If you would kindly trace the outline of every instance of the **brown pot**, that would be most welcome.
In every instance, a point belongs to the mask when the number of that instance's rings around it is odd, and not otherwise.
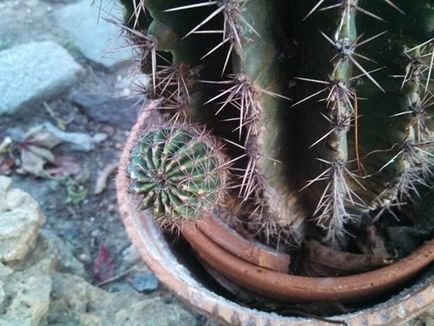
[[[277,272],[258,266],[231,253],[212,241],[198,228],[186,225],[183,232],[189,242],[203,260],[210,264],[225,276],[241,285],[252,289],[259,293],[285,300],[328,300],[332,299],[347,300],[370,297],[381,291],[395,287],[434,261],[434,240],[408,257],[392,265],[371,272],[351,276],[332,278],[314,278],[295,276]],[[130,237],[145,261],[161,281],[186,302],[195,308],[224,322],[235,325],[319,325],[324,323],[315,320],[286,317],[271,313],[263,312],[241,306],[209,290],[193,276],[185,266],[180,264],[162,235],[149,212],[141,212],[137,211],[138,199],[128,194],[127,180],[125,171],[131,150],[143,129],[153,120],[151,103],[150,108],[141,114],[131,132],[123,152],[117,180],[118,200],[121,214]],[[428,278],[379,305],[356,313],[335,317],[352,325],[395,325],[399,322],[414,317],[434,302],[434,286],[432,278]]]

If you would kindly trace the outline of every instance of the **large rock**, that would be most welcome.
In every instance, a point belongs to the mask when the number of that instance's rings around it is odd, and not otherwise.
[[[132,326],[189,326],[197,324],[195,316],[178,304],[170,303],[165,303],[162,298],[148,298],[133,292],[121,292],[111,293],[93,286],[76,276],[63,273],[55,273],[53,280],[53,291],[48,320],[49,325],[82,325],[121,326],[125,325]]]
[[[52,274],[54,270],[55,262],[55,257],[52,246],[45,240],[40,237],[36,250],[28,255],[22,262],[5,265],[0,264],[0,293],[4,293],[4,298],[3,303],[0,298],[0,326],[16,325],[25,326],[36,326],[45,324],[49,308],[50,300],[50,296],[52,289]]]
[[[41,230],[41,237],[49,242],[56,258],[55,269],[60,272],[73,274],[84,278],[89,277],[83,265],[73,254],[73,247],[65,242],[59,237],[50,231],[46,230]]]
[[[25,257],[29,250],[34,247],[39,229],[45,221],[45,217],[42,213],[38,204],[30,195],[20,190],[11,187],[11,179],[0,176],[0,262],[9,262],[21,260]]]
[[[120,28],[106,21],[101,17],[107,17],[118,16],[121,20],[122,12],[119,6],[114,6],[112,1],[95,1],[93,7],[90,0],[82,0],[82,1],[68,5],[55,12],[55,18],[58,25],[65,30],[73,43],[87,59],[104,66],[110,68],[122,62],[131,58],[131,50],[125,49],[126,43],[122,38],[119,38]],[[101,4],[106,6],[103,8],[97,8]]]
[[[77,81],[79,76],[83,73],[83,69],[66,50],[56,43],[51,41],[43,41],[24,44],[6,50],[0,51],[0,114],[12,114],[28,105],[32,102],[46,100],[63,92],[73,85]]]

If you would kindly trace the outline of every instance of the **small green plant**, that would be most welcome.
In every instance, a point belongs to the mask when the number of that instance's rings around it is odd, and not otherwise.
[[[125,6],[125,22],[122,27],[134,46],[142,71],[151,73],[150,97],[161,100],[159,110],[168,123],[144,135],[143,141],[133,154],[133,165],[149,154],[149,164],[165,164],[166,156],[154,156],[153,147],[164,152],[168,142],[159,140],[169,128],[175,128],[179,119],[186,121],[182,130],[190,130],[189,124],[201,124],[224,143],[228,162],[232,162],[230,178],[220,178],[215,183],[243,207],[248,207],[247,222],[260,223],[269,234],[283,232],[298,237],[306,225],[322,233],[324,239],[333,243],[346,237],[351,227],[374,222],[387,213],[399,218],[400,210],[418,199],[432,182],[433,166],[432,85],[434,55],[434,6],[431,1],[385,0],[344,0],[338,1],[316,0],[218,0],[214,1],[170,0],[121,0]],[[153,191],[156,178],[143,172],[144,184],[136,185],[138,172],[132,168],[133,185],[145,196],[144,207],[153,206],[156,216],[175,216],[175,220],[193,220],[201,216],[203,205],[190,204],[196,197],[179,201],[171,200],[167,194],[157,196]],[[221,171],[230,168],[219,156],[208,155],[210,168]],[[215,187],[204,187],[211,197],[215,194]],[[238,189],[225,185],[226,179],[230,179]],[[198,154],[189,154],[193,166]],[[211,148],[201,152],[214,153]]]
[[[71,177],[67,177],[62,181],[65,187],[66,191],[66,193],[65,204],[76,205],[77,205],[84,201],[87,197],[88,193],[88,189],[83,185],[79,183],[72,178]]]
[[[226,169],[223,168],[226,160],[216,139],[208,133],[192,125],[173,124],[166,126],[161,126],[157,129],[148,131],[139,141],[132,153],[132,160],[127,169],[132,180],[131,189],[134,193],[140,194],[144,197],[141,204],[141,209],[153,208],[154,216],[164,225],[176,225],[185,220],[198,220],[198,212],[210,211],[224,198],[227,175]]]

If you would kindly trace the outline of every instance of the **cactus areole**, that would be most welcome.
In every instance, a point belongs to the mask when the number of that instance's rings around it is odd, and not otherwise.
[[[269,246],[302,263],[290,265],[290,273],[302,275],[333,276],[370,271],[404,257],[434,237],[433,197],[434,193],[434,83],[434,1],[430,0],[163,0],[121,0],[124,6],[124,21],[118,23],[130,42],[141,72],[149,75],[149,85],[139,87],[146,107],[152,102],[153,115],[159,115],[153,123],[143,128],[130,151],[127,174],[130,193],[140,199],[137,210],[152,209],[154,218],[162,227],[182,230],[184,224],[191,225],[209,215],[219,215],[231,231]],[[303,245],[308,238],[322,243],[314,251]],[[333,259],[353,262],[347,269],[332,263]],[[329,259],[315,259],[327,253],[337,255]]]

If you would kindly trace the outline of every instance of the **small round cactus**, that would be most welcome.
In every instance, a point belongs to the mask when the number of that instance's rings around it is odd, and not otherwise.
[[[226,159],[217,140],[207,132],[194,125],[188,124],[175,124],[160,126],[146,132],[131,153],[131,162],[128,167],[129,176],[132,180],[130,189],[133,193],[142,195],[141,209],[153,208],[154,217],[163,225],[178,225],[185,220],[193,221],[201,217],[204,212],[212,210],[219,201],[224,197],[227,177],[227,167],[224,163]]]

